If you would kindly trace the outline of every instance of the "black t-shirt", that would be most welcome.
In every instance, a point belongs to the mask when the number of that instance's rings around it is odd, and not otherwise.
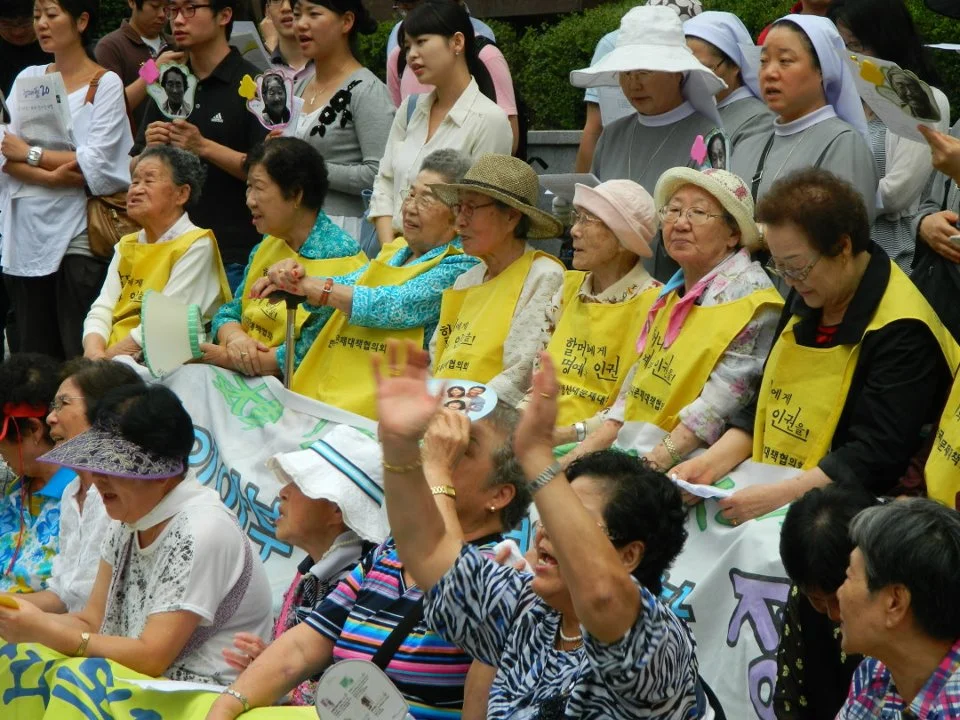
[[[36,65],[43,65],[54,62],[53,56],[43,51],[37,41],[23,46],[17,46],[0,39],[0,88],[3,92],[5,97],[10,97],[13,83],[17,75],[26,67]]]
[[[246,101],[238,92],[243,75],[254,77],[258,74],[257,68],[243,58],[235,48],[231,47],[230,52],[208,77],[198,82],[192,110],[186,120],[197,126],[203,137],[245,154],[253,146],[265,138],[267,131],[246,107]],[[211,163],[207,163],[207,176],[198,205],[189,211],[190,217],[195,225],[214,230],[224,263],[246,264],[252,247],[261,239],[252,224],[250,214],[245,202],[245,183]],[[167,120],[154,102],[149,101],[131,155],[139,154],[145,146],[145,129],[151,122]]]

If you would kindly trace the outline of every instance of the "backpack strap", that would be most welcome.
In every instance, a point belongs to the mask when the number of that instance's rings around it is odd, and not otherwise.
[[[417,105],[419,94],[413,93],[407,97],[406,116],[406,123],[408,127]]]

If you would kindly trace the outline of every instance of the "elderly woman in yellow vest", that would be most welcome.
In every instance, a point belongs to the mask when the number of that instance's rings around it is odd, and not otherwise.
[[[561,222],[537,208],[539,181],[529,164],[506,155],[488,154],[481,156],[460,183],[432,186],[437,195],[453,209],[464,252],[479,259],[480,263],[462,275],[443,296],[439,324],[429,345],[434,377],[472,380],[492,386],[502,401],[514,407],[521,403],[531,383],[534,362],[548,332],[547,307],[563,283],[563,267],[559,261],[527,244],[527,239],[544,239],[558,236],[562,230]]]
[[[574,270],[565,274],[563,287],[555,296],[548,309],[553,334],[543,345],[553,359],[560,387],[556,442],[560,444],[583,438],[602,423],[602,412],[616,400],[625,375],[636,359],[636,339],[660,284],[651,277],[641,261],[652,254],[649,243],[657,230],[654,200],[643,187],[630,180],[611,180],[592,188],[577,183],[575,188],[572,236]]]
[[[140,314],[143,295],[150,289],[189,304],[198,304],[204,317],[208,321],[219,306],[231,298],[216,240],[212,231],[196,227],[190,220],[187,211],[199,202],[206,171],[197,155],[165,144],[150,147],[136,159],[128,194],[128,214],[144,228],[139,232],[123,237],[116,247],[100,295],[92,305],[84,323],[83,342],[85,357],[95,359],[138,354],[141,350]]]
[[[294,260],[284,260],[270,268],[268,275],[254,284],[253,295],[264,298],[279,288],[306,297],[305,310],[321,317],[315,326],[322,327],[293,377],[292,390],[349,411],[375,419],[374,378],[371,363],[372,355],[385,352],[387,339],[408,339],[423,347],[436,329],[443,292],[478,261],[462,252],[453,224],[455,216],[430,188],[431,184],[459,182],[471,165],[468,158],[455,149],[440,149],[428,155],[402,203],[404,236],[388,243],[368,266],[345,277],[309,278],[306,268]]]
[[[268,269],[280,260],[290,259],[301,263],[309,275],[322,276],[343,275],[363,267],[368,260],[355,240],[332,222],[321,209],[329,186],[326,166],[319,152],[304,140],[281,136],[255,146],[247,155],[245,163],[247,174],[247,205],[251,212],[253,224],[265,237],[253,249],[235,300],[222,306],[213,319],[212,333],[218,343],[201,345],[205,362],[251,375],[279,375],[285,365],[285,340],[286,318],[284,306],[249,294],[255,282],[266,275]],[[319,319],[301,308],[296,315],[295,365],[302,359],[316,334],[305,333],[305,327]]]
[[[669,434],[647,455],[647,459],[665,471],[696,449],[713,443],[723,434],[730,417],[753,399],[761,378],[764,359],[772,343],[782,300],[758,262],[751,260],[749,249],[760,244],[752,199],[742,179],[724,170],[675,168],[663,174],[653,193],[661,222],[665,250],[682,268],[663,286],[643,322],[636,345],[638,359],[625,377],[620,395],[601,426],[574,451],[574,457],[612,445],[624,421],[655,424]]]
[[[936,421],[960,357],[956,344],[914,285],[870,238],[870,225],[862,197],[853,186],[823,169],[805,169],[781,178],[759,202],[757,216],[766,226],[765,238],[772,257],[771,266],[791,287],[754,406],[734,418],[731,428],[709,451],[674,468],[677,475],[693,482],[711,484],[749,456],[757,462],[796,468],[797,476],[775,483],[746,488],[719,502],[725,517],[735,524],[767,514],[803,495],[809,489],[832,482],[860,483],[878,496],[904,492],[900,481],[922,443],[921,428]]]

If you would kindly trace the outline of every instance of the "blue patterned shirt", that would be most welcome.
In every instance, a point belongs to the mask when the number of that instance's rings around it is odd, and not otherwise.
[[[889,670],[881,661],[869,657],[863,660],[854,674],[848,699],[837,716],[837,720],[899,720],[908,712],[910,717],[926,720],[946,720],[960,717],[960,640],[957,640],[919,692],[908,705],[899,693]]]
[[[357,326],[384,329],[404,329],[424,327],[424,348],[428,346],[438,322],[443,291],[451,287],[459,276],[479,262],[477,258],[462,254],[451,254],[440,261],[436,266],[400,285],[371,287],[355,285],[367,267],[334,279],[337,283],[354,286],[350,323]],[[316,337],[334,310],[328,306],[303,305],[312,315],[321,317],[323,321],[311,326],[312,340]],[[405,245],[384,262],[387,266],[402,267],[413,253]],[[446,250],[447,243],[431,250],[410,263],[411,266],[431,261]],[[460,240],[453,240],[453,247],[461,249]],[[307,332],[306,326],[301,335],[301,339]]]
[[[475,659],[498,668],[489,696],[488,717],[492,720],[534,717],[553,711],[550,717],[614,720],[694,720],[699,717],[696,693],[698,673],[694,639],[684,624],[648,590],[640,585],[641,609],[634,626],[619,640],[607,645],[583,630],[583,647],[570,653],[554,649],[561,616],[530,589],[533,575],[521,573],[485,558],[469,545],[464,547],[455,563],[425,597],[425,617],[429,626],[447,641],[464,649]]]
[[[332,222],[321,209],[313,228],[299,251],[299,255],[308,259],[328,259],[354,256],[362,250],[354,238]],[[220,328],[227,323],[241,323],[242,313],[242,299],[247,291],[247,278],[251,265],[260,246],[259,242],[252,250],[240,284],[231,301],[222,305],[213,318],[211,331],[212,337],[216,338]],[[328,318],[328,315],[312,315],[303,325],[300,336],[295,345],[295,367],[299,364]],[[285,366],[285,346],[281,344],[276,350],[276,359],[280,369]]]
[[[29,496],[25,495],[21,478],[16,477],[8,470],[8,477],[1,483],[3,490],[0,499],[0,592],[36,592],[45,589],[52,570],[53,559],[59,551],[60,500],[64,489],[76,476],[75,472],[65,468],[57,471],[42,489]]]

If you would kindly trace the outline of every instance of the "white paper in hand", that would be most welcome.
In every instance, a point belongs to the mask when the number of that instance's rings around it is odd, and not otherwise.
[[[333,664],[322,676],[317,687],[315,704],[320,720],[404,720],[407,716],[408,706],[402,695],[384,673],[374,664],[365,660],[346,660]]]
[[[721,499],[729,497],[733,495],[735,490],[724,489],[710,485],[694,484],[681,479],[674,475],[669,475],[670,479],[682,490],[694,496],[706,499]]]

